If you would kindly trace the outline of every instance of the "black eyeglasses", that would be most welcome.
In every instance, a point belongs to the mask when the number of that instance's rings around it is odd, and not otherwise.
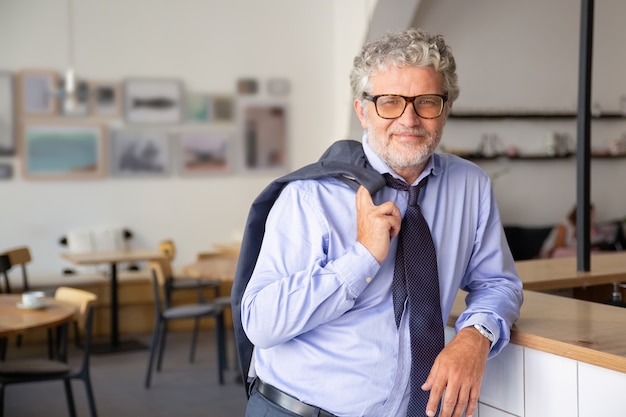
[[[385,119],[393,119],[401,117],[407,107],[408,103],[412,103],[415,111],[418,116],[425,119],[433,119],[439,117],[443,111],[444,105],[448,99],[448,95],[431,94],[427,94],[409,97],[399,95],[387,94],[372,96],[364,92],[363,98],[373,102],[378,116]]]

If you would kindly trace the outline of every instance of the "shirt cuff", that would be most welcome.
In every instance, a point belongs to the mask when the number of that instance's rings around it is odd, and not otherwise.
[[[373,279],[380,268],[379,264],[371,254],[360,242],[356,242],[348,252],[340,258],[333,262],[335,269],[346,285],[350,294],[354,297],[358,297]]]
[[[493,343],[490,344],[492,349],[497,343],[500,337],[500,329],[497,321],[493,319],[490,315],[483,313],[476,313],[467,318],[463,323],[457,323],[457,332],[464,328],[472,327],[476,324],[482,325],[484,327],[493,335],[494,339]]]

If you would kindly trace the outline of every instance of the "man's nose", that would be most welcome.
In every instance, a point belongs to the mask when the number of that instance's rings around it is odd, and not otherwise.
[[[421,117],[419,117],[412,103],[408,103],[403,113],[398,120],[404,125],[408,125],[412,126],[420,124],[422,121]]]

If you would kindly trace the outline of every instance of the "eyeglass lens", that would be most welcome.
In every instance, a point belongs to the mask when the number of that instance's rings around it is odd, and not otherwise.
[[[423,95],[412,97],[407,97],[396,95],[380,95],[375,101],[376,110],[379,116],[383,118],[387,118],[391,119],[400,117],[404,112],[409,102],[412,102],[416,113],[419,117],[430,119],[438,117],[442,113],[444,101],[442,97],[435,95]]]

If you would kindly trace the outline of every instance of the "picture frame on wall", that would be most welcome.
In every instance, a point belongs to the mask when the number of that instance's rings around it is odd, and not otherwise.
[[[71,117],[86,117],[89,112],[88,82],[81,79],[77,79],[74,81],[75,85],[75,91],[72,97],[66,95],[66,79],[60,76],[57,88],[58,93],[57,98],[59,105],[59,113],[64,116]]]
[[[106,152],[104,139],[106,130],[104,126],[98,123],[73,120],[69,121],[52,122],[38,121],[25,121],[21,127],[21,162],[24,178],[37,180],[72,179],[94,179],[103,177],[105,172]]]
[[[259,83],[257,79],[253,78],[242,78],[238,79],[236,85],[237,93],[241,95],[250,95],[258,93],[258,85]]]
[[[168,133],[161,131],[151,131],[121,128],[110,130],[110,155],[109,172],[112,177],[132,177],[136,176],[147,177],[161,177],[169,175],[171,162],[170,137]]]
[[[232,123],[235,119],[235,99],[233,95],[229,94],[213,94],[210,98],[210,120],[214,122]]]
[[[210,97],[207,93],[195,92],[187,92],[186,99],[185,117],[187,121],[198,123],[207,123],[210,121],[211,111],[211,103]]]
[[[234,138],[234,131],[226,129],[214,129],[193,130],[185,131],[179,133],[178,142],[178,150],[179,172],[185,176],[202,176],[228,173],[232,171],[232,149]]]
[[[9,163],[0,163],[0,180],[8,180],[12,178],[13,176],[13,166]]]
[[[0,155],[14,155],[16,149],[15,142],[15,117],[14,94],[14,83],[13,74],[9,72],[0,71]]]
[[[275,171],[283,171],[288,169],[288,136],[289,124],[287,102],[275,100],[249,100],[239,102],[238,119],[238,128],[241,138],[242,155],[243,161],[241,161],[244,171]]]
[[[31,70],[23,70],[18,73],[17,81],[18,89],[18,109],[20,116],[24,117],[31,116],[54,116],[58,114],[58,99],[56,93],[59,83],[58,72],[51,70],[37,69]]]
[[[120,117],[121,115],[122,101],[121,86],[120,82],[114,81],[91,81],[89,84],[89,106],[91,115],[99,117]]]
[[[123,92],[124,98],[124,112],[125,120],[131,124],[176,124],[182,121],[184,104],[183,89],[181,81],[173,79],[129,79],[124,82]]]

